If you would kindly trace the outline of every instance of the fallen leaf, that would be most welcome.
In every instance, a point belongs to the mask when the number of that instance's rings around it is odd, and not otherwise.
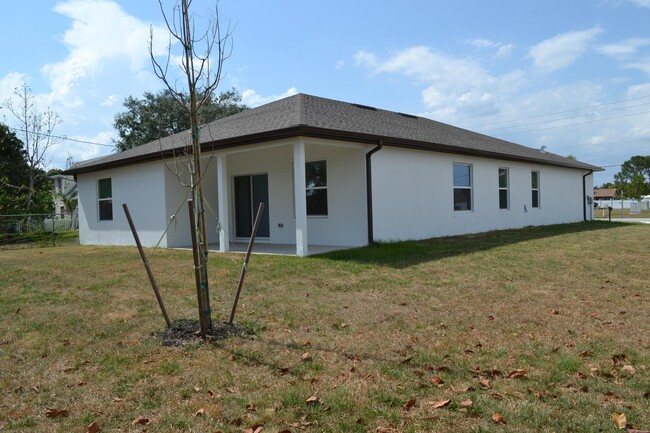
[[[87,432],[85,433],[96,433],[100,431],[101,430],[99,424],[95,422],[94,422],[87,426]]]
[[[467,400],[462,401],[458,404],[462,407],[471,407],[473,405],[473,401],[469,399]]]
[[[551,309],[550,312],[552,315],[558,315],[560,314],[558,310],[554,309]]]
[[[611,418],[615,425],[618,429],[624,429],[627,423],[626,417],[624,413],[617,413],[615,412],[611,414]]]
[[[113,397],[112,401],[118,403],[120,403],[124,401],[124,399],[122,398],[117,397]]]
[[[400,364],[406,364],[410,363],[413,358],[413,356],[410,356],[406,358],[401,361]]]
[[[486,389],[490,389],[492,386],[489,380],[487,379],[481,379],[479,382],[482,387]]]
[[[621,371],[629,375],[633,375],[636,373],[636,369],[632,366],[630,365],[626,365],[621,368]]]
[[[201,388],[199,387],[194,387],[194,391],[197,393],[199,393],[201,390]]]
[[[139,416],[132,421],[132,425],[148,425],[150,422],[151,421],[147,418],[143,416]]]
[[[491,394],[491,397],[497,400],[503,400],[503,396],[500,394],[496,392],[495,392]]]
[[[452,401],[449,399],[446,400],[436,401],[429,402],[430,406],[435,409],[444,407],[448,405]]]
[[[257,409],[255,405],[251,403],[252,404],[247,404],[246,409],[250,412],[255,412]]]
[[[516,369],[508,374],[506,377],[508,379],[516,379],[521,378],[526,376],[526,371],[522,369]]]
[[[310,361],[312,360],[312,356],[311,355],[309,352],[306,352],[302,354],[300,358],[302,362]]]
[[[52,418],[64,417],[68,415],[68,410],[64,409],[48,408],[46,411],[46,416]]]
[[[312,404],[321,403],[321,401],[318,396],[318,395],[317,391],[316,393],[309,397],[306,401],[307,404]]]
[[[35,385],[33,386],[31,386],[30,389],[32,389],[34,392],[39,393],[40,391],[39,387]]]
[[[503,416],[502,415],[498,413],[494,413],[491,418],[492,418],[492,420],[499,424],[506,425],[507,423]]]
[[[205,413],[205,409],[203,408],[201,408],[197,410],[194,414],[194,416],[203,416]]]
[[[231,387],[227,388],[226,387],[226,391],[232,394],[235,394],[236,392],[235,388]]]
[[[432,384],[439,386],[441,386],[445,383],[440,377],[436,376],[437,377],[434,377],[430,380]]]
[[[625,354],[617,354],[612,356],[612,360],[615,365],[622,362],[627,361],[629,361],[627,355]]]
[[[410,399],[403,405],[402,410],[405,411],[409,411],[416,403],[416,399]]]

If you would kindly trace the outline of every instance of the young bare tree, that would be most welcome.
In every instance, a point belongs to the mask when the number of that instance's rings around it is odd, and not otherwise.
[[[215,4],[215,14],[203,33],[196,34],[194,20],[190,13],[191,0],[181,0],[176,2],[170,18],[166,12],[161,0],[159,0],[160,8],[170,34],[170,40],[166,62],[159,62],[154,54],[152,32],[149,45],[150,55],[155,73],[164,83],[174,99],[186,112],[190,119],[191,148],[189,152],[191,156],[186,162],[184,169],[189,173],[189,179],[194,209],[193,234],[196,238],[194,254],[198,261],[197,269],[197,293],[200,315],[201,333],[205,338],[205,332],[212,327],[210,307],[207,264],[208,246],[205,203],[203,187],[203,172],[201,164],[201,127],[199,123],[199,112],[202,106],[210,101],[222,78],[223,63],[230,55],[232,50],[231,29],[230,25],[223,29],[220,20],[218,4]],[[182,51],[180,67],[186,79],[187,86],[184,90],[176,87],[173,72],[169,68],[173,58],[172,49],[179,44]]]
[[[27,168],[27,184],[14,187],[26,189],[26,196],[24,213],[29,214],[32,210],[37,195],[39,191],[39,184],[42,179],[47,177],[46,170],[51,162],[48,158],[48,151],[55,145],[61,142],[61,139],[53,136],[54,130],[62,121],[59,115],[49,108],[43,112],[39,111],[36,101],[31,89],[26,83],[14,90],[14,98],[7,99],[5,103],[6,107],[15,118],[17,135],[23,143]]]

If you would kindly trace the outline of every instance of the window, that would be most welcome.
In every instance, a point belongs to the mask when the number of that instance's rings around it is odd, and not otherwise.
[[[307,162],[305,166],[306,182],[306,204],[308,216],[328,216],[327,179],[326,160],[317,161]]]
[[[113,221],[112,194],[112,187],[111,178],[107,178],[105,179],[100,179],[98,182],[98,196],[99,218],[100,221]]]
[[[453,181],[454,211],[468,211],[472,210],[472,188],[471,165],[467,164],[453,164]]]
[[[499,168],[498,171],[499,193],[499,209],[504,210],[509,209],[509,172],[508,168]]]
[[[540,184],[539,180],[540,175],[539,171],[531,171],[531,181],[532,201],[531,208],[540,208],[540,190],[539,186]]]

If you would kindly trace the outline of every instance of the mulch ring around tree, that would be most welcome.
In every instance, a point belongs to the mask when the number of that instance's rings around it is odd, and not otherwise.
[[[161,345],[166,346],[180,347],[190,343],[201,342],[200,325],[197,320],[181,319],[173,322],[171,327],[165,329],[160,335]],[[249,338],[253,337],[256,334],[249,328],[225,322],[219,322],[213,321],[211,329],[206,332],[206,341],[212,341],[224,339],[235,336]]]

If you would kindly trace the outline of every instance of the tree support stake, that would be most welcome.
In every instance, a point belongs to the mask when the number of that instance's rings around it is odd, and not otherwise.
[[[123,206],[124,211],[131,230],[139,252],[157,300],[163,316],[165,320],[167,327],[171,327],[171,322],[166,311],[160,292],[155,280],[151,269],[147,260],[138,235],[127,205],[125,202],[122,206]]]

